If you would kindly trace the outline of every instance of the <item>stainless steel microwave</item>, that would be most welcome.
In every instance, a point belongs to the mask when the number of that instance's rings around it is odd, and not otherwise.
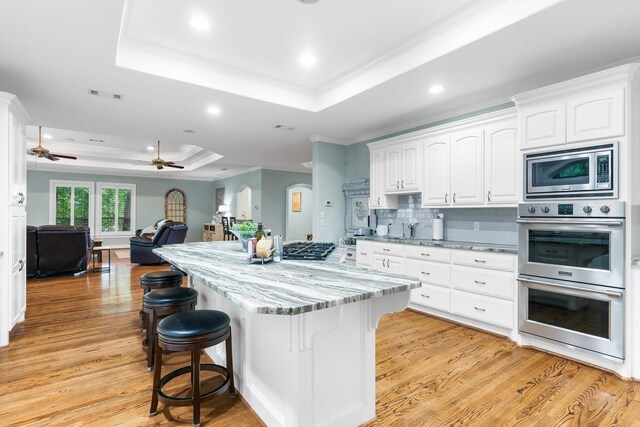
[[[617,176],[618,162],[618,141],[613,141],[579,148],[525,154],[524,159],[525,183],[524,200],[581,198],[618,198]]]

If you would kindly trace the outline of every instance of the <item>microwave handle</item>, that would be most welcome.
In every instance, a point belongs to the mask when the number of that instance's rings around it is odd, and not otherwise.
[[[585,293],[592,293],[604,295],[611,298],[622,298],[622,293],[581,288],[567,285],[543,281],[527,278],[518,278],[517,280],[521,282],[528,282],[543,286],[535,287],[541,290],[546,290],[552,292],[556,291],[573,296],[581,296]],[[556,289],[561,287],[562,291]]]
[[[531,220],[527,219],[518,219],[516,223],[523,224],[543,224],[562,225],[566,224],[579,225],[600,225],[604,226],[615,227],[622,226],[624,222],[620,221],[591,220],[583,219],[578,220],[570,219],[551,220],[539,219]]]

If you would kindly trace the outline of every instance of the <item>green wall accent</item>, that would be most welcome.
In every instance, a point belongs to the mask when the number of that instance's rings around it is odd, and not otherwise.
[[[145,228],[164,216],[164,197],[167,191],[173,188],[179,188],[185,192],[187,201],[187,224],[189,228],[186,241],[201,241],[202,235],[202,223],[211,222],[211,217],[214,207],[214,193],[210,182],[200,181],[116,176],[105,175],[44,172],[29,170],[27,174],[27,190],[29,197],[27,209],[27,222],[31,225],[43,225],[49,223],[49,183],[50,179],[101,182],[126,183],[136,184],[136,228]],[[110,238],[105,240],[105,244],[128,244],[128,238]]]
[[[336,242],[345,234],[345,221],[346,203],[344,194],[341,187],[346,181],[347,171],[346,155],[347,147],[324,142],[314,142],[312,147],[313,171],[314,208],[313,213],[313,237],[315,241],[330,242]],[[329,207],[324,205],[328,200],[333,204]],[[324,214],[324,225],[321,221]]]

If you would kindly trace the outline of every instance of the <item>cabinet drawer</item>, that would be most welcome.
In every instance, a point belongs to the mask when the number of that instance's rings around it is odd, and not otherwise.
[[[410,259],[405,259],[404,272],[405,275],[419,278],[422,283],[427,283],[435,285],[444,286],[448,287],[450,284],[450,266],[451,265],[439,262],[434,262]]]
[[[516,286],[513,274],[505,272],[458,266],[453,266],[451,270],[451,283],[453,288],[471,292],[513,300]]]
[[[358,240],[356,244],[356,264],[363,266],[371,266],[371,256],[372,242],[362,241]]]
[[[403,249],[403,245],[399,244],[386,243],[378,242],[373,242],[372,249],[373,253],[377,254],[386,255],[397,256],[401,257],[404,256]]]
[[[490,269],[495,269],[513,272],[515,267],[515,256],[511,255],[505,255],[493,254],[485,252],[475,251],[454,251],[452,254],[452,263],[455,265],[464,265]]]
[[[451,251],[448,249],[430,247],[426,246],[410,245],[405,245],[404,249],[405,257],[409,258],[432,261],[440,262],[449,263],[451,258]]]
[[[410,302],[416,304],[437,309],[448,312],[450,311],[450,289],[429,285],[422,285],[422,287],[411,290]]]
[[[498,299],[469,293],[460,291],[451,290],[451,311],[452,313],[507,328],[513,328],[513,302]]]

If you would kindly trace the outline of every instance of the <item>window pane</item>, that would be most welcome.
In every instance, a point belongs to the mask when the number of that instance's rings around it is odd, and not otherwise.
[[[89,227],[89,188],[85,187],[78,187],[74,189],[74,220],[73,225],[80,227]]]
[[[132,194],[131,190],[127,189],[118,189],[118,231],[131,231],[131,210]]]
[[[112,188],[103,188],[101,192],[102,201],[101,212],[102,219],[101,228],[101,232],[112,232],[116,231],[116,190]]]
[[[71,225],[71,187],[56,187],[56,214],[55,221],[56,225]]]

